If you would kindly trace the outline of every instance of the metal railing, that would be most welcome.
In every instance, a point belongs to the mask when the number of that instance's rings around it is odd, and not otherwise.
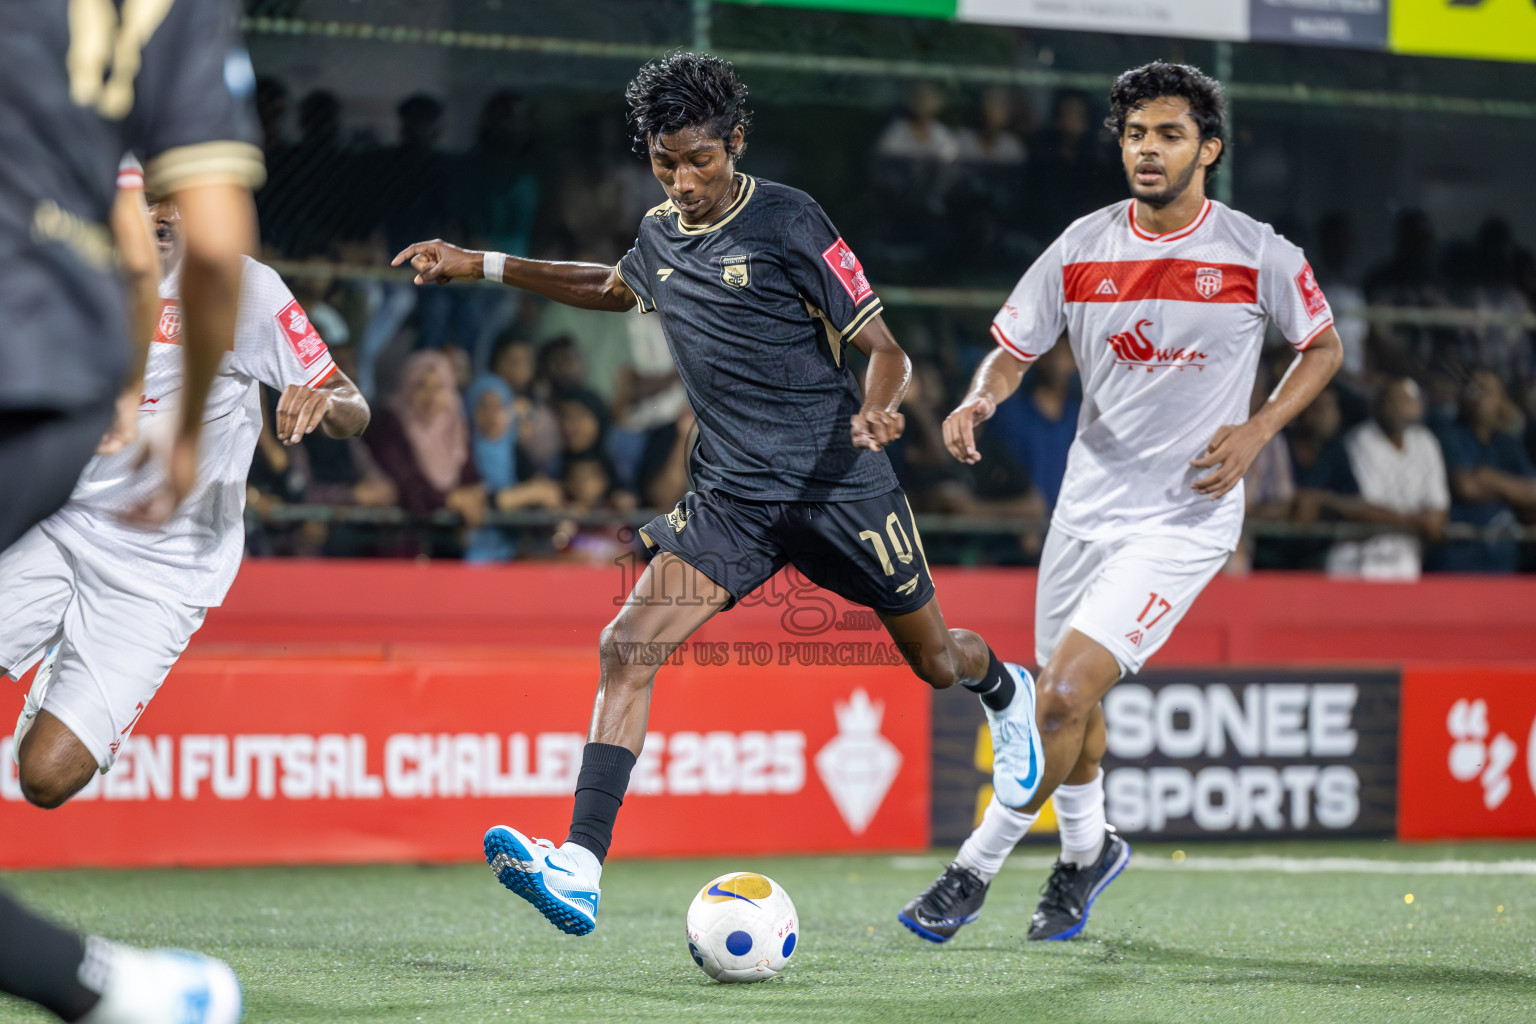
[[[362,42],[545,55],[581,59],[645,61],[687,44],[681,39],[664,43],[632,43],[331,20],[254,16],[241,19],[241,30],[250,35],[315,37],[346,42]],[[919,60],[710,48],[742,68],[839,76],[936,80],[952,83],[1102,90],[1112,82],[1113,74]],[[1487,97],[1467,97],[1394,91],[1320,87],[1303,83],[1275,84],[1227,81],[1224,90],[1233,101],[1480,116],[1536,121],[1536,101]],[[708,34],[695,31],[694,46],[708,42]]]
[[[401,508],[294,504],[273,506],[261,511],[247,509],[247,522],[281,527],[310,522],[388,527],[424,527],[452,530],[464,526],[460,515],[443,509],[427,517],[414,517]],[[553,530],[568,524],[581,528],[635,529],[649,522],[657,512],[642,510],[627,514],[569,514],[539,509],[510,512],[488,512],[484,521],[486,526],[524,530]],[[918,529],[927,537],[982,536],[1027,536],[1044,534],[1049,525],[1049,520],[922,514],[915,516]],[[1282,521],[1248,520],[1243,528],[1249,536],[1282,539],[1359,540],[1380,534],[1403,533],[1402,529],[1378,524],[1344,522],[1322,523],[1294,523]],[[1536,542],[1536,526],[1518,525],[1479,527],[1464,523],[1447,523],[1442,536],[1445,541],[1501,541]]]

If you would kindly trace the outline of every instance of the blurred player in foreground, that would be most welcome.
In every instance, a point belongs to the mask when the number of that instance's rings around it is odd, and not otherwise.
[[[1039,718],[1046,753],[1043,783],[1026,804],[997,792],[952,864],[898,916],[921,937],[943,943],[976,917],[992,879],[1053,793],[1063,846],[1031,924],[1030,940],[1068,939],[1082,931],[1092,902],[1129,862],[1130,846],[1106,823],[1101,762],[1107,744],[1101,698],[1125,673],[1136,673],[1161,646],[1238,543],[1244,512],[1242,477],[1268,440],[1316,397],[1341,364],[1342,351],[1329,308],[1301,251],[1265,225],[1205,197],[1205,186],[1222,157],[1225,110],[1220,84],[1188,66],[1157,62],[1122,73],[1111,89],[1108,125],[1117,135],[1132,196],[1073,223],[1027,271],[990,327],[998,346],[979,366],[966,397],[944,423],[946,445],[960,462],[977,463],[976,430],[1017,387],[1027,368],[1066,334],[1083,377],[1083,409],[1040,565],[1036,612]],[[1246,416],[1267,321],[1273,321],[1300,356],[1278,389],[1253,417]]]
[[[121,389],[141,372],[127,342],[128,319],[109,220],[123,239],[135,229],[123,203],[114,217],[114,168],[127,150],[144,156],[151,188],[176,197],[187,223],[182,287],[185,294],[185,377],[166,467],[130,514],[145,523],[163,521],[194,486],[207,389],[232,336],[242,254],[255,236],[250,191],[263,172],[246,105],[253,79],[248,60],[234,45],[234,8],[223,0],[163,0],[154,4],[119,4],[106,0],[12,0],[0,6],[0,296],[6,339],[0,346],[0,475],[7,487],[0,509],[0,552],[61,506],[97,446],[121,447],[132,427],[126,422],[110,430]],[[191,954],[142,951],[58,929],[0,894],[0,990],[36,1002],[65,1020],[105,1024],[226,1024],[240,1016],[239,986],[226,964]],[[131,240],[122,251],[146,299],[149,282]],[[6,605],[7,625],[21,609]]]
[[[727,63],[712,57],[679,53],[642,68],[626,92],[637,146],[644,146],[668,200],[644,217],[635,246],[616,266],[542,262],[458,249],[441,241],[413,244],[393,260],[413,262],[419,283],[485,276],[584,309],[657,312],[701,431],[693,457],[694,492],[640,530],[652,560],[625,605],[600,639],[601,674],[567,841],[558,846],[499,825],[485,835],[485,852],[499,880],[568,933],[585,934],[595,928],[601,868],[632,769],[643,746],[653,681],[663,657],[634,657],[636,650],[669,652],[718,612],[728,608],[790,563],[817,584],[876,611],[917,676],[938,689],[958,683],[979,693],[993,727],[998,789],[1022,806],[1041,778],[1032,679],[1020,668],[1002,663],[979,635],[944,625],[909,507],[881,448],[902,434],[901,404],[911,366],[881,318],[881,307],[854,254],[818,205],[803,192],[736,172],[749,121],[745,88]],[[849,344],[869,358],[862,396],[845,358]]]
[[[167,523],[151,530],[122,524],[118,515],[139,504],[142,488],[155,485],[134,469],[159,422],[173,418],[183,380],[179,288],[181,266],[180,217],[173,199],[150,207],[164,268],[158,324],[148,356],[139,411],[141,443],[90,461],[69,501],[0,556],[0,607],[12,609],[0,627],[0,672],[17,679],[42,658],[17,726],[14,748],[22,793],[38,807],[56,808],[114,762],[132,729],[211,607],[220,605],[240,566],[243,551],[246,480],[262,423],[260,383],[280,392],[275,425],[280,441],[291,446],[318,426],[337,439],[359,433],[368,424],[369,408],[353,383],[339,370],[304,312],[276,272],[246,256],[234,342],[209,390],[197,486]]]

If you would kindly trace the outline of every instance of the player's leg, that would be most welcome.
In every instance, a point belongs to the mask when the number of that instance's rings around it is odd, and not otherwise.
[[[1038,809],[1026,810],[1019,801],[1008,807],[997,796],[997,744],[994,737],[994,791],[980,821],[952,861],[930,886],[905,905],[898,917],[911,931],[930,941],[946,942],[964,925],[976,920],[991,882],[1014,848],[1038,819]],[[1068,621],[1091,582],[1102,558],[1103,549],[1053,531],[1047,538],[1039,575],[1035,628],[1037,664],[1048,664],[1067,629]]]
[[[66,611],[74,597],[76,585],[74,569],[63,549],[39,528],[34,528],[0,554],[0,607],[6,610],[0,617],[0,674],[19,681],[35,664],[38,668],[18,716],[10,756],[19,765],[21,744],[37,717],[53,680]]]
[[[1200,592],[1226,561],[1227,550],[1185,539],[1134,537],[1118,543],[1106,552],[1071,619],[1069,631],[1042,673],[1041,730],[1069,747],[1080,703],[1096,691],[1100,696],[1113,685],[1106,657],[1126,673],[1135,673],[1161,648]],[[1055,864],[1031,923],[1030,940],[1067,940],[1082,931],[1094,901],[1128,864],[1132,849],[1105,821],[1103,775],[1097,768],[1105,749],[1102,716],[1095,697],[1077,743],[1078,756],[1063,785],[1052,794],[1062,826],[1063,855]]]
[[[601,872],[633,767],[644,743],[654,677],[670,653],[729,601],[727,591],[676,555],[663,552],[647,567],[625,607],[603,632],[600,641],[600,681],[577,784],[569,833],[563,845],[531,838],[508,825],[495,826],[486,833],[484,847],[487,860],[501,884],[534,905],[552,923],[569,934],[586,934],[595,927]],[[706,599],[696,604],[689,600],[695,595]]]
[[[56,926],[20,906],[7,894],[0,890],[0,991],[34,1002],[65,1021],[89,1024],[154,1024],[172,1020],[189,1024],[234,1024],[241,1014],[241,993],[234,975],[223,962],[180,951],[145,951],[119,945],[93,936],[84,938]]]
[[[576,791],[570,831],[564,844],[532,839],[510,826],[495,826],[485,834],[484,851],[498,881],[536,907],[552,923],[570,934],[586,934],[595,927],[601,871],[613,834],[614,823],[644,739],[655,675],[668,656],[708,619],[760,585],[785,563],[771,535],[770,507],[739,503],[720,495],[689,493],[673,512],[656,518],[639,532],[654,558],[636,583],[628,601],[599,637],[600,680]]]
[[[57,808],[87,784],[96,773],[110,771],[134,727],[205,617],[205,609],[134,592],[121,580],[97,570],[85,558],[74,559],[75,594],[64,613],[61,640],[40,669],[34,695],[41,687],[40,710],[17,746],[20,786],[27,799],[41,808]]]

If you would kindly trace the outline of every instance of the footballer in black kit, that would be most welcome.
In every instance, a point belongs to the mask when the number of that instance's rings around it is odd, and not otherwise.
[[[729,64],[715,57],[680,52],[643,67],[626,92],[636,147],[645,153],[667,199],[643,218],[634,248],[614,266],[544,262],[462,249],[439,240],[414,244],[395,256],[395,266],[410,261],[419,284],[485,276],[580,308],[658,314],[699,430],[691,461],[694,489],[675,507],[640,530],[652,560],[619,613],[599,637],[600,679],[567,840],[559,845],[499,825],[486,832],[484,850],[497,878],[565,932],[584,935],[596,926],[601,869],[632,768],[644,742],[653,681],[662,660],[643,665],[627,655],[635,643],[666,651],[790,563],[813,581],[876,612],[916,675],[937,689],[960,684],[977,692],[991,717],[1010,713],[1012,725],[993,745],[1025,757],[1038,748],[1032,681],[1019,667],[1003,663],[976,633],[945,626],[911,513],[882,448],[902,434],[901,404],[911,366],[882,319],[880,304],[853,251],[810,195],[736,170],[750,120],[744,87]],[[868,357],[862,391],[846,360],[850,345]]]
[[[851,444],[848,429],[864,402],[845,351],[882,310],[857,258],[820,207],[804,192],[737,172],[734,199],[714,223],[691,228],[671,201],[654,208],[642,222],[635,246],[616,267],[642,311],[662,314],[662,328],[688,394],[700,433],[690,461],[695,491],[639,531],[649,552],[670,551],[724,587],[733,602],[751,592],[789,562],[820,586],[882,613],[900,614],[921,608],[934,596],[912,515],[883,451]]]

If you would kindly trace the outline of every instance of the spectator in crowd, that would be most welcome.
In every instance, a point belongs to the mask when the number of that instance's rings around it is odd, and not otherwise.
[[[920,80],[910,87],[903,111],[888,125],[876,144],[876,156],[906,160],[929,161],[938,164],[951,164],[960,156],[960,145],[954,133],[938,118],[945,105],[945,96],[938,86],[928,80]]]
[[[1334,387],[1328,387],[1292,422],[1288,435],[1296,493],[1294,519],[1301,524],[1342,520],[1342,514],[1359,501],[1359,486],[1354,477],[1341,436],[1343,421],[1338,392]],[[1293,568],[1322,569],[1330,545],[1322,540],[1300,538],[1277,545],[1282,560]]]
[[[898,480],[916,511],[926,513],[967,514],[974,510],[975,503],[965,470],[949,453],[944,445],[942,423],[951,405],[941,370],[933,361],[916,356],[912,361],[912,376],[899,410],[905,418],[905,428],[901,437],[887,445],[885,449]]]
[[[1024,165],[1028,156],[1024,140],[1013,130],[1014,114],[1013,97],[1009,89],[1003,86],[989,86],[982,93],[977,110],[977,126],[960,129],[956,134],[956,150],[958,160],[969,163],[1014,166]]]
[[[1451,499],[1450,521],[1490,529],[1514,525],[1517,521],[1536,522],[1536,471],[1517,437],[1507,432],[1520,421],[1520,413],[1508,397],[1497,375],[1485,369],[1472,373],[1463,390],[1461,420],[1442,429],[1439,439],[1449,471]],[[1434,567],[1451,571],[1508,572],[1515,570],[1519,551],[1512,540],[1486,540],[1477,542],[1451,542],[1442,546]]]
[[[1003,403],[996,411],[990,427],[1007,452],[1024,470],[1032,486],[1044,500],[1048,511],[1054,507],[1066,469],[1068,452],[1076,433],[1080,403],[1076,382],[1076,369],[1070,346],[1057,344],[1039,359],[1029,374],[1029,387]]]
[[[960,163],[953,188],[946,204],[953,221],[952,246],[946,263],[965,268],[976,280],[986,281],[1004,277],[1021,262],[1032,260],[1039,250],[1038,244],[1021,236],[1024,205],[1030,201],[1025,192],[1023,177],[1027,151],[1022,139],[1013,129],[1015,109],[1013,93],[1001,85],[986,88],[976,110],[976,126],[963,128],[956,133]]]
[[[558,420],[545,396],[536,385],[536,360],[534,347],[531,342],[515,333],[504,334],[493,351],[492,366],[493,373],[507,384],[514,397],[516,422],[516,468],[519,479],[527,479],[542,473],[546,475],[558,468],[560,451],[563,445]]]
[[[1445,466],[1439,444],[1430,430],[1422,424],[1424,409],[1419,387],[1411,378],[1394,378],[1381,389],[1374,405],[1373,418],[1350,431],[1344,443],[1352,475],[1359,486],[1360,498],[1342,517],[1401,528],[1403,532],[1383,532],[1361,541],[1340,541],[1329,552],[1327,567],[1331,574],[1382,580],[1415,580],[1423,569],[1421,542],[1436,543],[1442,535],[1450,502]]]
[[[1077,218],[1123,194],[1124,181],[1107,166],[1093,121],[1091,100],[1087,94],[1078,90],[1061,90],[1056,93],[1048,125],[1030,143],[1026,192],[1033,197],[1049,197],[1049,201],[1038,201],[1031,205],[1031,230],[1037,237],[1053,238]]]
[[[1365,295],[1369,304],[1416,308],[1433,308],[1447,305],[1443,284],[1435,265],[1434,233],[1428,216],[1419,209],[1404,209],[1396,217],[1393,250],[1388,260],[1371,271],[1365,280]],[[1436,350],[1447,337],[1442,329],[1397,324],[1377,327],[1372,334],[1372,366],[1385,372],[1405,376],[1435,365]]]
[[[1333,212],[1318,223],[1317,263],[1314,269],[1317,281],[1327,298],[1335,319],[1335,326],[1343,345],[1342,377],[1350,386],[1359,387],[1367,372],[1367,343],[1370,326],[1363,316],[1366,303],[1365,294],[1350,271],[1355,241],[1353,229],[1346,214]]]
[[[359,173],[352,154],[343,149],[341,138],[341,104],[336,95],[323,89],[306,94],[299,107],[300,138],[293,146],[282,146],[269,155],[267,184],[256,194],[264,243],[290,259],[303,259],[327,255],[336,239],[361,237],[372,225],[365,203],[360,202]]]
[[[1448,252],[1446,272],[1455,271],[1453,298],[1457,304],[1495,317],[1516,318],[1531,312],[1532,307],[1517,285],[1518,250],[1508,223],[1500,218],[1490,218],[1482,224],[1472,242],[1463,248]],[[1536,379],[1536,356],[1533,352],[1529,330],[1511,323],[1490,323],[1460,330],[1459,354],[1462,365],[1492,370],[1501,380],[1523,385]]]
[[[516,468],[516,449],[518,430],[514,395],[511,388],[498,376],[487,374],[477,379],[465,393],[465,406],[469,419],[473,462],[493,507],[502,513],[534,508],[555,509],[562,505],[561,487],[544,476],[521,481]],[[516,545],[510,532],[493,527],[481,527],[472,533],[466,543],[465,559],[483,562],[508,560],[516,553]]]
[[[414,517],[426,517],[443,508],[459,513],[472,531],[482,525],[488,499],[475,462],[471,455],[469,429],[462,401],[454,388],[452,366],[441,352],[421,349],[407,359],[392,398],[382,409],[377,409],[365,438],[377,463],[397,488],[401,506]]]
[[[1285,521],[1291,517],[1295,503],[1296,489],[1290,447],[1284,431],[1274,436],[1259,452],[1244,478],[1245,523]],[[1280,565],[1280,559],[1275,557],[1273,544],[1263,543],[1246,531],[1225,570],[1231,575],[1245,575],[1254,568]],[[1261,364],[1251,396],[1250,415],[1257,413],[1268,399],[1279,376],[1267,362]]]

